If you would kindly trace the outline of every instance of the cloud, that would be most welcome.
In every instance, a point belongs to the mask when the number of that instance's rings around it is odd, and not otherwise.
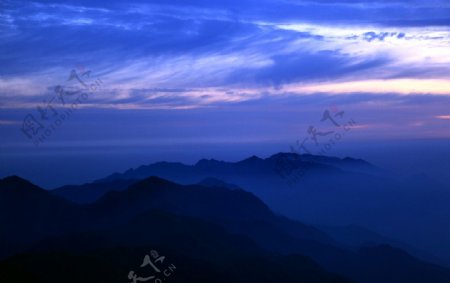
[[[450,115],[437,115],[439,116],[435,116],[435,118],[440,119],[441,119],[445,120],[450,119]]]
[[[7,32],[0,34],[0,63],[5,67],[0,70],[0,107],[18,107],[31,108],[38,102],[53,95],[52,87],[66,82],[68,73],[77,65],[85,65],[106,83],[85,107],[132,108],[189,108],[257,100],[269,96],[297,96],[321,93],[336,95],[361,92],[374,94],[393,93],[401,95],[449,95],[448,84],[450,65],[450,32],[444,27],[424,25],[386,26],[386,20],[436,20],[448,7],[444,5],[437,16],[431,14],[438,5],[404,1],[378,1],[374,3],[365,1],[264,1],[257,5],[251,1],[220,1],[212,3],[201,0],[184,2],[153,1],[153,3],[116,1],[110,3],[77,1],[71,4],[36,2],[8,2],[0,17],[1,28]],[[240,5],[249,9],[239,9]]]

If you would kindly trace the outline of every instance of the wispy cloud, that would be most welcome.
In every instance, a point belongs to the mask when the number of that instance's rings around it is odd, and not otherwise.
[[[332,101],[371,112],[378,107],[389,108],[394,118],[397,109],[413,109],[404,124],[415,129],[444,121],[441,107],[449,106],[450,88],[450,6],[447,1],[299,1],[262,0],[257,4],[253,1],[177,1],[134,4],[126,1],[97,2],[73,1],[71,5],[55,2],[50,4],[44,2],[6,1],[0,13],[0,103],[1,111],[30,110],[54,95],[54,86],[66,84],[69,71],[79,64],[91,69],[93,76],[101,77],[105,84],[79,108],[87,111],[97,109],[108,111],[157,110],[173,110],[184,111],[239,106],[268,108],[268,104],[283,106],[308,102],[316,108],[317,101]],[[361,125],[361,130],[388,128],[386,121],[370,121]],[[427,119],[414,117],[425,104]],[[15,120],[2,116],[2,122]]]
[[[440,119],[441,119],[445,120],[450,119],[450,115],[437,115],[439,116],[435,116],[435,118]]]

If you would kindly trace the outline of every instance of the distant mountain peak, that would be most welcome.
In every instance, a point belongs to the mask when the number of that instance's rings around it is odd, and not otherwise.
[[[152,176],[150,177],[145,179],[141,181],[136,182],[135,184],[130,187],[130,188],[134,187],[151,186],[163,187],[168,186],[178,186],[177,184],[162,178],[156,176]]]
[[[338,162],[342,164],[346,163],[349,164],[360,165],[371,166],[371,164],[363,159],[348,157],[342,158],[331,156],[318,155],[306,154],[300,154],[292,152],[280,152],[269,157],[269,159],[276,159],[281,158],[296,159],[304,161],[310,161],[320,163],[320,162],[327,163],[334,163]]]
[[[20,182],[25,182],[29,183],[28,181],[16,175],[10,175],[12,176],[8,176],[2,179],[0,179],[0,182],[17,183]]]
[[[300,155],[296,153],[288,152],[280,152],[278,153],[277,153],[269,157],[268,159],[272,159],[285,158],[289,158],[296,157],[296,158],[300,157]]]
[[[252,156],[243,160],[237,163],[252,163],[256,162],[265,161],[259,157],[255,155],[252,155]]]
[[[43,191],[45,191],[44,190],[38,187],[27,180],[15,175],[11,175],[13,176],[9,176],[2,179],[0,179],[0,189],[30,190]]]
[[[208,159],[202,158],[204,159],[200,159],[195,165],[195,167],[211,166],[212,165],[221,164],[225,163],[224,161],[220,161],[213,159]]]

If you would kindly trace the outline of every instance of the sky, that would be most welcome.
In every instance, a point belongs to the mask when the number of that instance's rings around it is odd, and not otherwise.
[[[49,186],[102,176],[108,170],[125,170],[127,166],[159,160],[176,160],[190,162],[202,157],[237,159],[257,153],[268,155],[288,149],[291,144],[307,140],[309,150],[316,154],[323,148],[311,139],[312,132],[328,139],[338,133],[346,133],[329,155],[364,154],[349,145],[407,143],[419,140],[439,140],[444,164],[450,156],[450,61],[450,1],[372,1],[352,0],[330,1],[251,0],[211,1],[202,0],[142,1],[2,1],[0,5],[0,175],[22,174]],[[347,123],[352,123],[351,132],[343,130]],[[74,158],[81,159],[74,165],[67,165]]]

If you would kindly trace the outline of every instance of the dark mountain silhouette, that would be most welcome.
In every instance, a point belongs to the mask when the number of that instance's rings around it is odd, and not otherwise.
[[[81,216],[81,210],[76,206],[58,197],[52,195],[47,191],[40,188],[23,179],[16,176],[12,176],[0,180],[0,225],[1,229],[0,238],[0,257],[5,256],[23,248],[28,244],[51,235],[57,235],[78,229],[80,224],[78,220]]]
[[[295,163],[297,168],[314,171],[321,170],[336,172],[343,170],[381,174],[382,170],[362,160],[349,158],[349,157],[342,159],[331,157],[308,155],[299,155],[292,153],[279,153],[265,159],[254,156],[238,162],[229,162],[219,161],[212,159],[201,159],[194,166],[178,163],[160,162],[145,166],[141,166],[136,169],[130,169],[122,174],[116,173],[96,182],[104,182],[118,180],[143,179],[152,176],[158,176],[183,183],[188,184],[210,177],[222,176],[246,175],[251,176],[254,174],[274,177],[275,173],[275,169],[280,159],[288,159]],[[224,180],[224,178],[216,177],[219,179]],[[212,173],[209,177],[207,173]]]
[[[58,188],[51,191],[52,194],[59,196],[67,200],[69,200],[75,203],[83,204],[92,203],[94,202],[110,191],[120,191],[125,190],[129,186],[135,182],[135,180],[117,180],[112,182],[99,182],[89,183],[81,185],[69,185]]]
[[[284,256],[263,251],[250,240],[244,237],[229,234],[218,226],[200,220],[158,211],[150,211],[133,219],[128,223],[108,230],[77,234],[70,237],[53,238],[41,243],[39,247],[26,254],[13,257],[0,263],[0,277],[15,282],[19,270],[22,278],[26,277],[33,282],[51,282],[55,278],[65,278],[63,282],[123,282],[130,270],[135,270],[142,264],[142,258],[152,250],[156,250],[176,266],[174,274],[167,281],[176,282],[281,282],[338,282],[349,282],[336,275],[328,273],[310,259],[302,256]],[[65,275],[74,274],[66,279]]]
[[[419,278],[429,278],[434,282],[450,282],[450,273],[447,269],[421,261],[400,250],[387,247],[366,247],[360,250],[348,249],[317,228],[297,222],[275,214],[261,201],[251,193],[238,189],[228,189],[221,186],[181,185],[156,177],[151,177],[135,183],[123,191],[111,191],[95,203],[88,205],[74,205],[18,178],[2,179],[2,203],[17,202],[16,206],[25,211],[30,204],[34,212],[44,208],[29,203],[30,196],[37,196],[38,203],[48,203],[46,218],[50,223],[42,223],[43,230],[49,227],[48,231],[37,234],[27,246],[27,253],[8,258],[0,263],[0,277],[5,278],[15,278],[17,269],[24,268],[24,276],[35,282],[46,282],[52,266],[41,266],[41,271],[30,265],[40,256],[43,263],[52,264],[63,259],[71,264],[71,270],[78,269],[86,275],[110,277],[102,260],[123,271],[127,262],[124,258],[109,256],[121,248],[126,255],[138,250],[141,254],[153,247],[163,248],[184,262],[186,270],[195,270],[193,276],[201,282],[215,282],[212,277],[225,274],[224,281],[255,282],[268,278],[267,282],[279,282],[274,278],[282,278],[287,282],[338,282],[342,279],[324,271],[332,272],[359,282],[422,282]],[[17,223],[6,222],[2,227],[28,225],[27,221],[20,218]],[[68,267],[59,263],[61,270],[54,273],[62,276]],[[411,276],[413,268],[419,270],[422,277]],[[67,225],[60,224],[59,219],[72,219]],[[244,162],[261,162],[254,158]],[[79,277],[73,277],[74,282],[80,282]],[[24,194],[18,199],[16,193]],[[8,206],[11,210],[16,212],[15,208]],[[23,248],[15,252],[24,252]],[[87,266],[84,261],[92,263]],[[202,273],[206,266],[208,271]],[[6,215],[11,213],[5,209]]]
[[[231,190],[223,187],[207,187],[196,185],[182,186],[157,177],[150,177],[131,186],[123,192],[111,192],[89,208],[89,213],[104,222],[103,225],[112,225],[111,221],[122,219],[126,220],[150,209],[158,209],[181,215],[203,219],[226,226],[231,230],[242,231],[247,230],[250,224],[271,227],[278,231],[282,231],[299,239],[313,240],[325,243],[332,243],[333,241],[328,235],[313,227],[302,224],[274,214],[265,204],[252,194],[240,189]]]
[[[55,194],[78,203],[85,203],[92,202],[98,199],[109,191],[121,191],[137,180],[141,180],[152,176],[156,176],[183,184],[189,184],[219,180],[223,185],[230,183],[237,187],[244,187],[249,190],[245,185],[250,183],[250,189],[256,184],[265,184],[264,188],[269,184],[281,188],[286,187],[286,181],[276,174],[280,159],[287,159],[292,161],[297,170],[303,172],[305,176],[319,174],[342,175],[346,176],[357,171],[379,176],[384,171],[360,159],[346,158],[342,159],[331,157],[308,155],[299,155],[292,153],[279,153],[265,159],[254,156],[238,162],[227,162],[210,159],[201,159],[194,166],[173,162],[159,162],[149,165],[141,166],[136,169],[130,169],[121,174],[115,173],[107,177],[94,182],[78,186],[66,186],[53,190]],[[259,188],[255,193],[261,193],[264,189]],[[226,180],[234,180],[237,182],[230,182]]]
[[[310,259],[302,256],[284,256],[266,252],[260,248],[249,238],[230,234],[214,223],[213,219],[220,223],[222,219],[233,222],[241,217],[248,221],[255,219],[268,219],[275,222],[276,217],[263,203],[249,193],[242,191],[232,191],[222,188],[210,188],[199,186],[183,187],[159,178],[150,178],[140,182],[124,192],[111,192],[97,203],[90,206],[77,206],[86,213],[78,213],[79,218],[70,224],[79,227],[79,231],[64,235],[59,231],[48,230],[48,235],[55,235],[36,243],[24,254],[12,257],[0,263],[0,276],[13,282],[21,282],[26,278],[32,282],[49,282],[51,276],[65,276],[67,269],[77,270],[78,275],[63,282],[92,282],[99,278],[109,278],[114,282],[121,280],[129,273],[125,271],[119,278],[111,278],[100,261],[104,260],[113,266],[123,264],[123,258],[118,256],[113,259],[103,255],[119,247],[131,247],[125,250],[128,254],[134,248],[140,249],[142,253],[140,257],[152,247],[165,247],[169,251],[176,251],[174,258],[178,258],[184,263],[185,277],[197,278],[199,282],[259,282],[263,279],[275,282],[281,278],[287,282],[296,282],[300,279],[306,282],[346,282],[337,276],[326,272]],[[14,186],[26,185],[33,189],[23,194],[40,192],[43,199],[54,199],[71,207],[76,207],[18,178]],[[296,233],[305,233],[305,237],[317,237],[328,240],[325,234],[311,227],[298,224]],[[165,203],[168,210],[176,211],[177,215],[149,209],[159,202]],[[91,253],[102,254],[93,264]],[[60,213],[59,217],[66,217],[65,212],[59,209],[52,212]],[[61,266],[61,260],[66,261],[60,270],[55,270],[54,266]],[[39,256],[38,269],[32,264]],[[203,215],[211,221],[198,220]],[[18,269],[22,270],[20,278],[16,278]],[[180,214],[199,216],[193,219]],[[56,206],[50,206],[47,211],[51,212]],[[83,261],[92,262],[88,267]],[[9,199],[9,195],[4,197],[5,201]],[[209,201],[210,205],[201,205]],[[7,178],[4,183],[10,183]],[[224,278],[223,273],[229,273]]]
[[[280,214],[305,222],[331,226],[340,226],[352,224],[363,226],[392,238],[402,239],[407,245],[416,246],[442,259],[442,263],[450,267],[450,246],[448,242],[450,235],[450,226],[448,222],[450,195],[448,188],[423,176],[419,178],[404,178],[387,172],[360,159],[331,157],[310,155],[298,155],[294,153],[279,153],[265,159],[254,156],[238,162],[228,162],[211,159],[202,159],[194,165],[186,165],[179,163],[160,162],[128,170],[122,174],[117,173],[97,181],[98,183],[122,180],[144,179],[154,175],[182,184],[195,184],[207,178],[215,178],[244,189],[253,193]],[[415,217],[411,217],[410,211],[414,211]],[[433,202],[433,209],[428,205]]]

